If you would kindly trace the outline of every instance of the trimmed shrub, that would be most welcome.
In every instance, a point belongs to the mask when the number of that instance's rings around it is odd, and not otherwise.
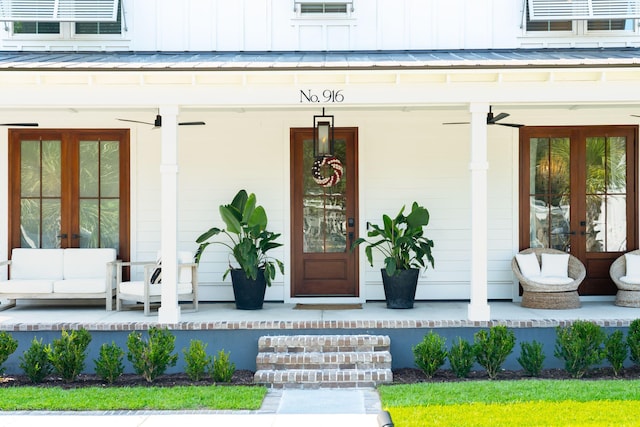
[[[479,364],[485,368],[490,379],[495,379],[503,363],[512,351],[515,344],[515,334],[504,325],[497,325],[490,328],[488,331],[482,330],[474,334],[474,343],[473,347],[476,360]]]
[[[622,331],[618,330],[608,336],[605,341],[605,354],[606,358],[612,366],[615,376],[619,375],[623,368],[624,363],[628,355],[628,347],[626,342],[624,339],[624,335]]]
[[[2,366],[6,361],[9,357],[12,354],[16,351],[18,346],[18,342],[13,336],[3,330],[0,334],[0,375],[4,374],[4,369]]]
[[[426,335],[425,335],[422,341],[412,348],[415,363],[425,374],[428,378],[432,378],[436,371],[445,363],[447,356],[447,351],[445,345],[446,339],[431,331]]]
[[[582,378],[587,371],[594,365],[602,362],[605,356],[605,351],[603,346],[606,336],[605,332],[599,326],[594,323],[582,320],[578,320],[566,327],[558,326],[556,329],[556,343],[554,351],[554,356],[564,361],[566,371],[574,378]]]
[[[636,319],[631,322],[628,330],[627,339],[627,343],[629,351],[629,356],[631,361],[636,365],[640,365],[640,319]]]
[[[222,348],[218,353],[213,359],[213,369],[211,375],[214,381],[219,382],[231,382],[233,375],[235,372],[235,363],[231,363],[229,358],[230,352],[226,354]]]
[[[55,372],[61,376],[65,382],[73,382],[77,377],[85,368],[86,350],[92,338],[89,332],[84,329],[70,331],[62,330],[60,339],[53,339],[53,345],[46,348],[47,353]]]
[[[20,362],[19,366],[24,372],[27,377],[34,383],[41,383],[46,377],[52,373],[53,367],[49,359],[48,355],[50,351],[50,345],[44,345],[42,342],[42,337],[39,341],[34,337],[28,350],[25,351],[22,356],[19,357]]]
[[[96,374],[103,380],[111,384],[124,373],[124,369],[123,360],[125,352],[117,345],[113,342],[110,344],[105,343],[101,345],[98,359],[94,360]]]
[[[453,344],[449,351],[448,356],[451,368],[457,378],[464,378],[468,377],[473,365],[475,358],[472,345],[468,341],[464,340],[460,337],[458,337],[457,342]]]
[[[534,377],[539,376],[542,370],[543,364],[546,356],[543,351],[543,345],[535,340],[531,342],[521,342],[520,346],[521,348],[521,352],[520,356],[517,360],[527,375]]]
[[[191,340],[188,349],[183,349],[186,366],[185,371],[188,377],[193,381],[201,381],[207,374],[207,372],[212,372],[212,363],[213,365],[212,357],[206,354],[206,349],[208,345],[200,340]]]
[[[144,340],[141,333],[137,332],[130,333],[127,340],[128,353],[127,358],[131,362],[136,373],[143,376],[149,382],[153,382],[158,376],[163,374],[169,366],[176,366],[178,355],[173,353],[175,345],[175,336],[165,328],[164,330],[154,326],[148,330],[148,340]]]

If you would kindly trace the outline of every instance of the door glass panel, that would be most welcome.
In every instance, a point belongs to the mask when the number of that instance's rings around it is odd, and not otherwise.
[[[53,141],[25,140],[20,143],[20,231],[21,247],[38,248],[55,248],[60,247],[59,237],[61,225],[61,141]]]
[[[530,165],[529,169],[530,183],[530,192],[529,196],[531,217],[530,226],[530,247],[548,247],[565,251],[570,251],[570,230],[569,226],[570,210],[569,198],[570,194],[570,149],[569,138],[530,138]]]
[[[626,172],[627,168],[626,153],[626,137],[591,137],[586,139],[586,239],[586,251],[591,252],[609,252],[626,251],[626,233],[627,229],[626,218],[626,183],[627,179]]]
[[[120,159],[119,145],[118,141],[102,141],[100,144],[100,195],[103,197],[119,197],[120,179],[119,161]]]
[[[80,247],[112,247],[118,249],[119,241],[119,196],[120,178],[119,161],[120,157],[118,141],[80,141],[80,168],[79,172],[80,186],[80,211],[79,215],[80,227]]]
[[[303,164],[304,177],[303,184],[303,252],[308,253],[347,252],[346,229],[346,187],[347,171],[345,166],[346,154],[346,141],[337,139],[334,143],[335,156],[341,161],[343,169],[341,179],[332,186],[321,186],[314,179],[312,172],[314,165],[314,149],[312,140],[305,140],[303,144],[304,157]],[[330,177],[335,173],[330,166],[323,166],[319,171],[320,177]]]

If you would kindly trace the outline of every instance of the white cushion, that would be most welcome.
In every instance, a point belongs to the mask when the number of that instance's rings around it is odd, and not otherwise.
[[[569,254],[555,254],[541,253],[541,276],[546,277],[560,277],[564,278],[568,277],[568,268]]]
[[[134,281],[132,282],[124,282],[120,283],[119,291],[121,294],[136,295],[134,296],[144,297],[144,281]],[[177,287],[178,289],[178,294],[191,294],[191,283],[179,283]],[[162,286],[158,284],[159,285],[150,285],[149,294],[151,296],[160,296],[161,292]]]
[[[46,279],[50,281],[63,278],[63,259],[64,249],[42,249],[20,248],[16,248],[12,250],[12,259],[10,269],[10,279]]]
[[[550,285],[563,285],[571,283],[573,280],[572,278],[565,276],[538,276],[536,277],[528,278],[530,281],[541,284]]]
[[[107,263],[116,260],[116,251],[112,248],[69,248],[64,250],[64,279],[106,278]]]
[[[53,281],[45,279],[36,279],[32,280],[22,279],[12,279],[12,280],[0,282],[0,293],[44,294],[48,294],[52,293],[53,287]]]
[[[640,277],[640,255],[626,253],[625,255],[626,269],[626,276],[635,277]]]
[[[640,285],[640,276],[633,276],[625,275],[627,276],[623,276],[618,279],[624,283],[625,283],[633,285]]]
[[[528,254],[517,254],[515,255],[520,271],[524,277],[528,278],[538,276],[541,274],[540,266],[536,257],[535,253],[530,253]]]
[[[178,283],[191,283],[192,279],[192,271],[191,266],[178,266]],[[188,251],[179,251],[177,254],[177,260],[178,264],[190,264],[194,263],[193,253]],[[159,257],[157,263],[158,267],[157,267],[149,273],[152,274],[157,270],[160,269],[161,261]],[[158,252],[158,256],[161,254]],[[160,272],[160,278],[161,276],[161,270]],[[157,282],[151,282],[154,283],[159,283]]]
[[[106,290],[106,283],[105,276],[101,278],[73,279],[60,280],[53,283],[53,293],[104,293]]]

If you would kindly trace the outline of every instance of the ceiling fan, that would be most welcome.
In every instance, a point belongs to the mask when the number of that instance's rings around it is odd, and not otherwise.
[[[151,125],[155,128],[159,128],[162,127],[162,117],[159,113],[155,118],[154,122],[148,122],[135,120],[118,118],[117,120],[128,122],[146,124]],[[179,122],[178,125],[188,126],[201,125],[205,125],[206,123],[202,121],[195,121],[191,122]]]
[[[0,126],[7,126],[12,127],[10,126],[27,127],[37,127],[40,125],[37,123],[0,123]]]
[[[511,115],[506,113],[499,113],[496,115],[492,112],[492,108],[490,105],[486,121],[487,125],[498,125],[519,128],[524,126],[523,124],[507,123],[498,122]],[[448,122],[443,124],[445,125],[458,124],[470,124],[470,122]]]

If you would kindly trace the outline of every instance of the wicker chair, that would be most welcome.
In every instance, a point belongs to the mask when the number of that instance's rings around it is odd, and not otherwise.
[[[626,260],[625,255],[622,255],[613,262],[610,268],[610,276],[612,280],[618,288],[616,296],[615,304],[619,306],[630,307],[640,307],[640,284],[631,284],[623,282],[619,279],[626,274]],[[629,252],[629,254],[640,255],[640,250],[636,250]]]
[[[563,309],[580,308],[580,302],[577,290],[579,286],[586,276],[586,270],[584,265],[579,259],[570,254],[568,265],[568,276],[574,280],[569,283],[563,284],[548,284],[538,283],[530,279],[523,276],[518,265],[515,256],[512,261],[512,269],[515,275],[522,286],[523,292],[521,306],[530,308],[553,309]],[[519,252],[522,254],[535,253],[540,264],[542,253],[561,254],[566,254],[566,252],[549,248],[530,248]]]

